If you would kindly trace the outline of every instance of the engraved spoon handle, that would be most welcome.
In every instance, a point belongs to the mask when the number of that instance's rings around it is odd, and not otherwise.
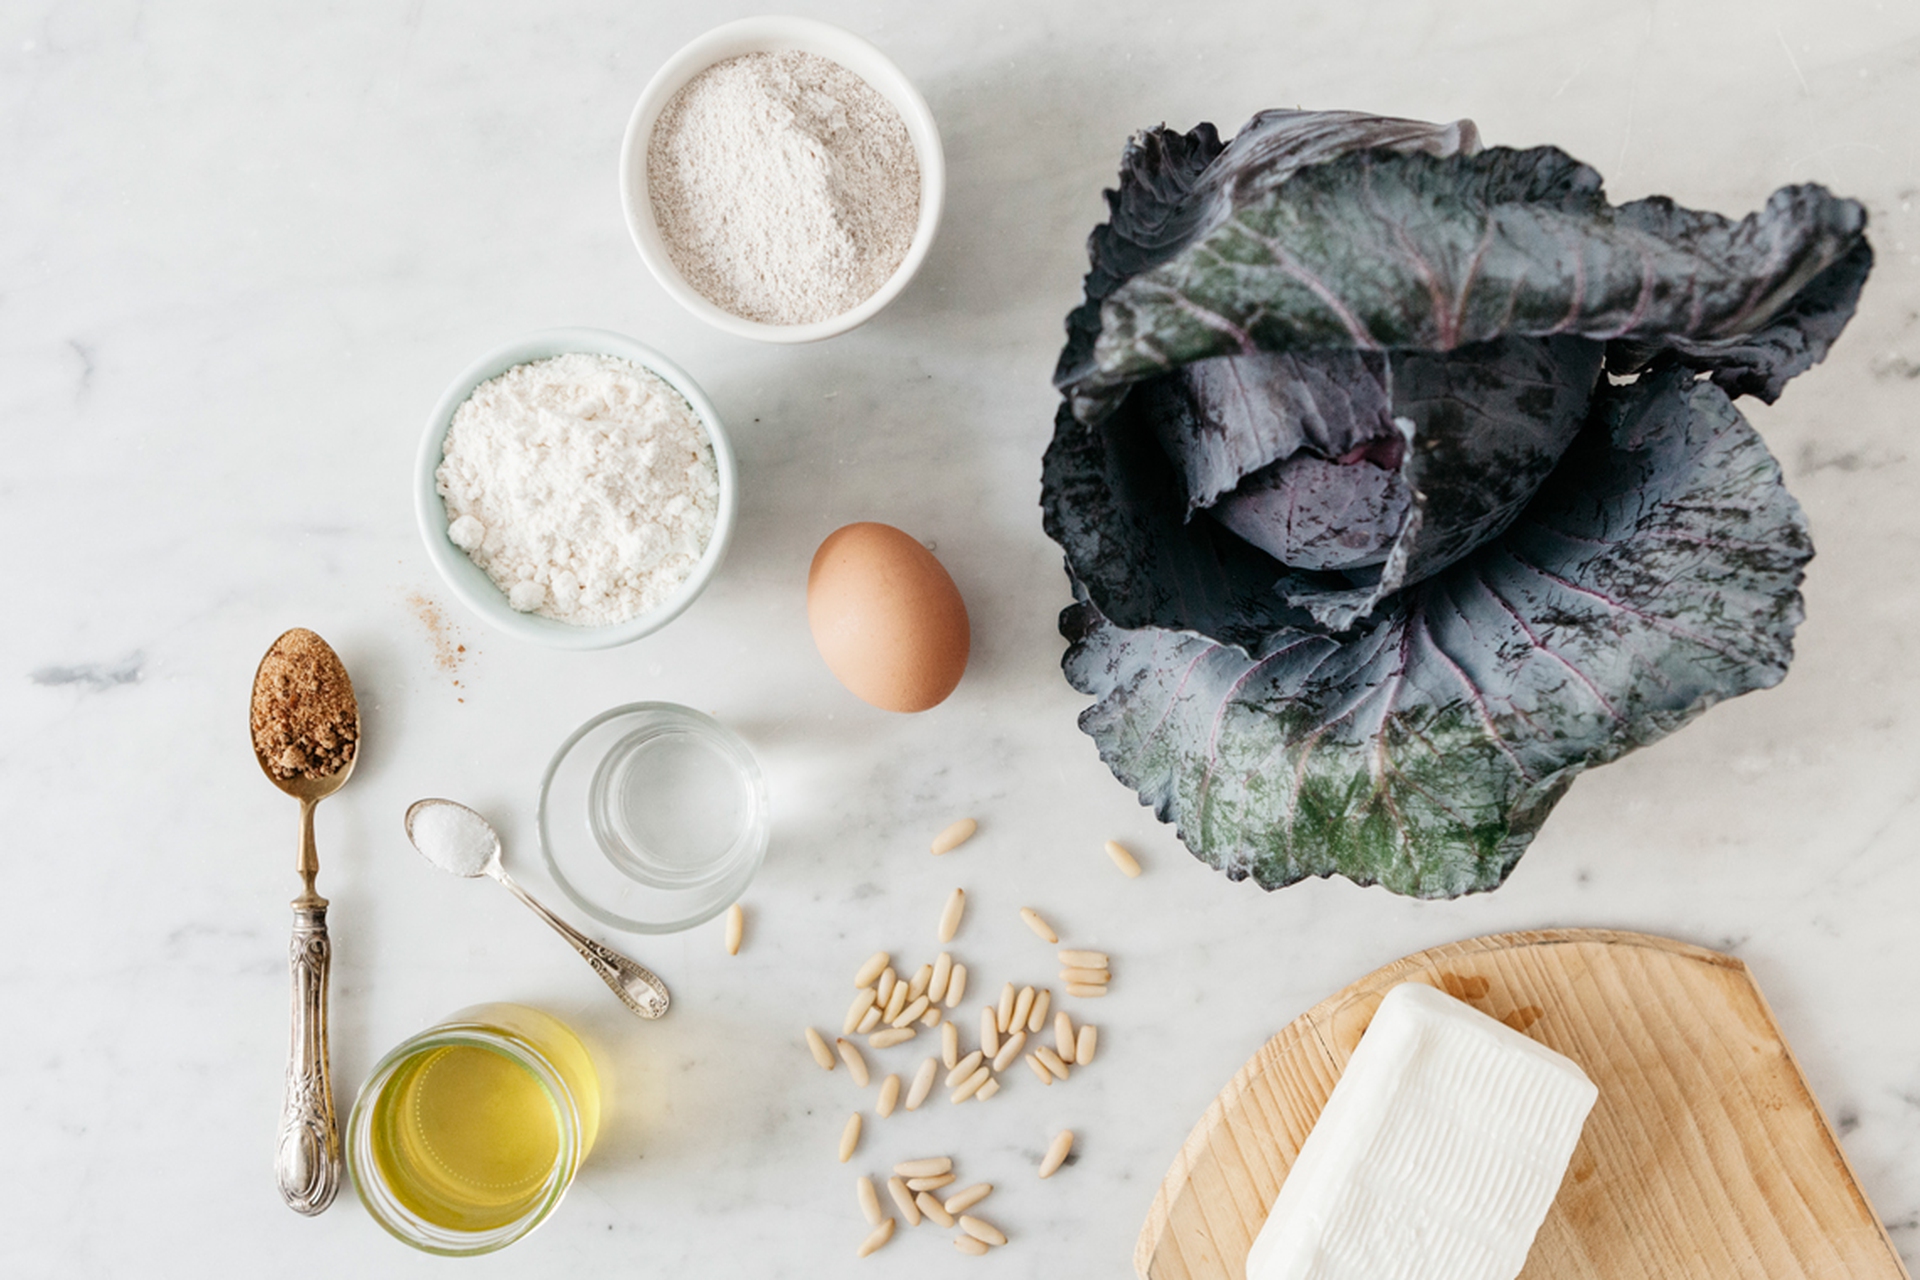
[[[502,869],[498,868],[497,860],[492,872],[496,879],[566,939],[631,1011],[643,1018],[654,1019],[666,1014],[670,1001],[668,990],[654,973],[624,955],[582,934],[527,893]]]
[[[292,1020],[285,1096],[275,1160],[276,1175],[281,1195],[290,1208],[311,1217],[330,1206],[339,1188],[342,1160],[330,1079],[327,1014],[331,950],[326,921],[327,901],[309,892],[292,901],[295,921],[289,954],[292,980]]]

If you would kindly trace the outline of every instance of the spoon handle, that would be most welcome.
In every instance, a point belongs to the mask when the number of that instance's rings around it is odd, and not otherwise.
[[[527,893],[501,869],[496,869],[494,877],[566,939],[631,1011],[643,1018],[654,1019],[666,1014],[670,1001],[668,990],[654,973],[624,955],[582,934]]]
[[[293,901],[295,924],[289,953],[292,978],[292,1023],[285,1098],[274,1165],[280,1192],[288,1206],[308,1216],[320,1213],[333,1202],[340,1182],[341,1152],[330,1081],[327,1024],[327,999],[331,950],[326,921],[327,901],[309,892]]]

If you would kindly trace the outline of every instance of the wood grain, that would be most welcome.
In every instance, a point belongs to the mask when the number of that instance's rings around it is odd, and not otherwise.
[[[1267,1043],[1220,1094],[1188,1138],[1158,1193],[1136,1249],[1135,1266],[1143,1280],[1244,1280],[1244,1258],[1287,1172],[1385,991],[1403,981],[1420,981],[1441,988],[1574,1059],[1600,1091],[1560,1191],[1533,1248],[1521,1280],[1785,1280],[1906,1280],[1907,1273],[1856,1180],[1745,965],[1729,956],[1650,935],[1598,930],[1558,930],[1489,936],[1444,946],[1391,963],[1310,1010]]]

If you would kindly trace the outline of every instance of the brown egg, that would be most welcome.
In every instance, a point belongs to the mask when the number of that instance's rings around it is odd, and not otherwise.
[[[941,703],[959,683],[969,656],[970,630],[964,602],[948,572],[922,544],[897,528],[865,521],[833,532],[816,551],[808,576],[807,607],[813,638],[829,669],[852,693],[876,707],[897,712],[920,712]]]

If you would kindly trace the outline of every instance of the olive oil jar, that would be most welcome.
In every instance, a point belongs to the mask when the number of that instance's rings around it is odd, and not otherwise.
[[[395,1048],[377,1065],[356,1099],[347,1132],[347,1159],[359,1197],[378,1223],[399,1239],[431,1253],[459,1256],[495,1251],[531,1232],[557,1205],[594,1142],[600,1117],[600,1085],[583,1042],[563,1023],[538,1009],[496,1002],[467,1008]]]

